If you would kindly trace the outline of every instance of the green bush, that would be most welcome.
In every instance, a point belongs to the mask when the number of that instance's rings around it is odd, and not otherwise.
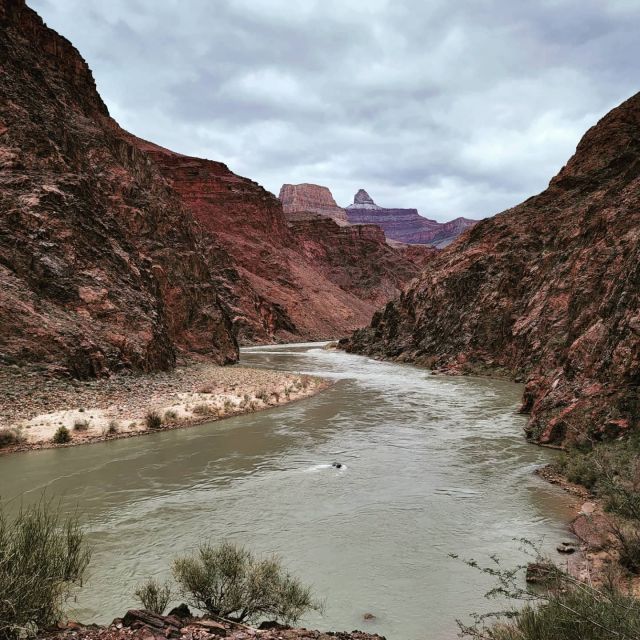
[[[161,584],[153,578],[150,578],[137,588],[135,592],[135,596],[145,609],[157,614],[162,615],[168,604],[171,598],[171,586],[167,583]]]
[[[532,544],[524,540],[525,545],[537,551],[536,564],[549,567],[550,573],[543,586],[539,585],[531,589],[522,587],[522,573],[526,572],[527,564],[511,569],[503,569],[498,559],[493,556],[491,565],[483,567],[473,560],[465,562],[470,566],[494,578],[498,584],[485,596],[506,598],[520,605],[504,610],[483,615],[473,614],[474,624],[469,626],[458,621],[462,637],[470,637],[479,640],[637,640],[640,636],[640,601],[630,592],[625,591],[612,579],[604,587],[595,587],[590,584],[577,580],[542,556]]]
[[[4,511],[0,508],[0,638],[8,640],[34,634],[39,630],[57,623],[62,615],[62,608],[76,586],[80,584],[91,555],[84,543],[84,536],[75,518],[61,518],[47,502],[33,507],[23,508],[13,520],[7,518]]]
[[[71,441],[71,435],[68,429],[64,426],[60,426],[55,433],[52,440],[55,444],[63,444],[67,443]]]
[[[148,429],[159,429],[162,424],[162,417],[155,411],[149,411],[146,415],[145,419],[145,423]]]
[[[244,547],[228,543],[223,543],[217,546],[203,544],[193,556],[176,559],[173,565],[174,576],[189,604],[212,615],[238,622],[254,621],[263,616],[287,623],[295,623],[307,610],[320,610],[320,605],[313,600],[311,590],[283,570],[278,558],[259,559]]]

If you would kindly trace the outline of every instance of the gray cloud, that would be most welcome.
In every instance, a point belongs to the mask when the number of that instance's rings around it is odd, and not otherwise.
[[[640,89],[637,62],[640,57],[640,4],[635,0],[460,0],[307,0],[295,4],[287,0],[78,0],[29,0],[49,24],[76,44],[93,69],[99,89],[115,118],[129,131],[180,152],[219,160],[277,193],[282,182],[314,182],[330,186],[339,204],[347,204],[357,189],[364,186],[381,205],[416,207],[427,217],[446,219],[460,215],[479,218],[502,210],[541,190],[568,159],[584,131],[611,108]]]

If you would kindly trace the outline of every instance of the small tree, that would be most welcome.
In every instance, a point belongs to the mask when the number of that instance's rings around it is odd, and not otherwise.
[[[173,572],[185,598],[190,600],[189,604],[212,615],[238,622],[253,621],[262,616],[268,616],[286,623],[294,623],[308,610],[320,610],[320,604],[313,600],[311,590],[285,571],[277,558],[259,559],[244,547],[225,542],[216,546],[202,544],[194,556],[176,559],[173,565]]]
[[[167,583],[161,584],[153,578],[150,578],[137,588],[135,592],[136,597],[145,609],[157,614],[162,615],[168,604],[171,598],[171,586]]]
[[[59,621],[62,615],[62,608],[75,586],[80,584],[90,558],[90,552],[84,544],[84,536],[75,517],[61,518],[51,507],[51,503],[42,502],[36,506],[23,508],[13,520],[9,520],[0,506],[0,639],[7,640],[34,633]]]

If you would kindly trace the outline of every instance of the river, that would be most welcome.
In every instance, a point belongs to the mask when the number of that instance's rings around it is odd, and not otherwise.
[[[1,458],[0,475],[3,499],[35,499],[46,488],[48,495],[63,496],[65,509],[77,508],[94,549],[89,578],[72,607],[74,616],[84,621],[107,622],[135,604],[132,594],[136,584],[148,576],[166,577],[175,555],[195,548],[201,541],[226,539],[241,542],[260,552],[280,554],[292,572],[311,585],[325,603],[324,613],[310,616],[302,622],[315,628],[374,631],[399,640],[456,638],[456,619],[497,606],[482,597],[491,584],[482,574],[449,557],[450,552],[482,560],[495,553],[508,565],[524,560],[515,538],[529,538],[552,550],[557,542],[567,538],[566,522],[572,512],[568,496],[532,475],[535,468],[549,461],[554,453],[525,443],[522,432],[526,419],[516,413],[523,388],[505,381],[480,378],[434,376],[425,370],[322,349],[318,343],[243,349],[241,364],[321,375],[337,382],[320,395],[282,407],[187,429],[78,447],[31,452]],[[363,621],[364,613],[375,614],[375,620]],[[333,461],[344,464],[342,470],[330,466]]]

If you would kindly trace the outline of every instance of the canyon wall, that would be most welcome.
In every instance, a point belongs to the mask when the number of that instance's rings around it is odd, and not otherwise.
[[[145,154],[132,145],[113,122],[97,92],[90,70],[73,45],[53,31],[21,0],[0,0],[0,210],[0,363],[32,362],[56,368],[63,374],[81,377],[101,375],[124,368],[147,370],[172,368],[178,348],[207,355],[222,363],[236,360],[238,351],[229,316],[221,303],[212,273],[214,267],[205,254],[202,234]]]
[[[492,218],[482,221],[429,263],[429,269],[397,299],[375,314],[369,327],[357,332],[343,344],[348,351],[412,362],[448,372],[501,373],[526,383],[522,411],[530,415],[528,435],[541,443],[579,442],[587,438],[613,437],[640,426],[640,111],[639,93],[608,114],[583,137],[574,155],[544,192]]]
[[[382,234],[368,230],[342,232],[336,223],[322,219],[291,228],[278,199],[251,180],[235,175],[223,163],[181,155],[125,132],[112,120],[97,90],[90,70],[74,46],[49,28],[22,0],[0,0],[0,54],[2,61],[0,81],[0,364],[31,364],[76,377],[104,375],[124,369],[148,371],[173,367],[179,354],[210,357],[221,363],[236,361],[239,343],[337,338],[366,323],[377,306],[400,292],[402,286],[418,273],[421,257],[388,247]]]

